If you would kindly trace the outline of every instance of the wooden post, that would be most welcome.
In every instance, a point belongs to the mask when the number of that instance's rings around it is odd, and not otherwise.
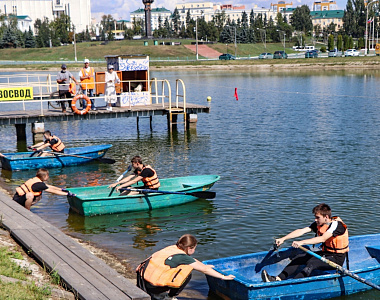
[[[15,124],[16,127],[17,141],[25,141],[26,143],[26,124]]]
[[[139,118],[137,115],[136,119],[137,125],[136,123],[137,127],[137,130],[139,130]]]
[[[152,132],[152,116],[150,116],[150,129]]]

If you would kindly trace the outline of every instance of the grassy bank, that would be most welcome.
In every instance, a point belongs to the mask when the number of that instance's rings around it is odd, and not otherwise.
[[[164,40],[167,42],[181,42],[181,45],[172,46],[166,45],[155,45],[153,40],[125,40],[121,41],[112,41],[105,45],[98,41],[94,42],[85,42],[76,44],[77,59],[78,63],[71,64],[69,68],[78,68],[83,66],[82,62],[84,58],[90,58],[94,67],[106,67],[104,56],[108,55],[131,54],[142,54],[149,55],[151,60],[150,65],[157,68],[174,66],[203,67],[210,68],[211,66],[220,67],[243,67],[268,66],[272,67],[281,66],[284,68],[297,66],[302,67],[313,65],[318,65],[326,67],[334,67],[361,66],[377,67],[380,61],[380,57],[369,56],[365,57],[348,57],[305,59],[269,60],[244,59],[231,61],[207,60],[203,60],[195,61],[195,53],[185,47],[186,44],[190,44],[195,41],[189,40]],[[23,68],[31,70],[58,69],[61,62],[74,62],[75,52],[74,45],[70,45],[53,48],[19,49],[0,49],[1,60],[17,61],[19,64],[9,65],[0,65],[0,68]],[[257,56],[263,52],[272,52],[283,49],[283,44],[279,43],[266,43],[266,50],[261,42],[254,44],[237,44],[236,50],[237,56],[246,58]],[[226,53],[228,47],[228,52],[235,54],[235,44],[208,44],[208,46],[222,53]],[[19,65],[23,61],[46,61],[59,62],[58,65],[52,64]],[[296,52],[291,49],[292,44],[286,44],[286,52],[290,54]],[[144,41],[148,42],[148,46],[144,46]],[[180,59],[185,61],[176,61]]]

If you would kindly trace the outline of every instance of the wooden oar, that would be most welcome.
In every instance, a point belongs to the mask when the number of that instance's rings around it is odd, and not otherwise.
[[[131,191],[136,191],[142,193],[153,193],[170,194],[189,195],[194,197],[206,199],[214,199],[217,193],[209,191],[191,192],[178,192],[170,191],[154,190],[148,189],[128,188],[122,188],[119,190],[124,191],[122,190]]]
[[[93,160],[97,160],[103,163],[112,164],[114,164],[116,161],[114,159],[106,158],[96,158],[83,156],[71,154],[62,153],[58,152],[48,151],[42,151],[42,152],[56,155],[57,156],[68,156],[81,158]]]
[[[119,177],[116,181],[117,184],[125,175],[126,174],[133,168],[131,167],[133,166],[129,165],[126,171],[121,175]],[[116,187],[116,186],[112,188],[108,196],[109,197],[111,196]]]
[[[380,290],[380,286],[366,280],[367,279],[362,278],[348,270],[345,269],[339,265],[325,258],[302,246],[299,246],[300,249],[313,256],[319,259],[332,267],[336,269],[342,273],[353,278],[358,281],[368,285],[378,290]]]

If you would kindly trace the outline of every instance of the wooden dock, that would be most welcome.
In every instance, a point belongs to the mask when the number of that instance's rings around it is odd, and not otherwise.
[[[150,104],[152,105],[125,107],[113,107],[113,111],[107,111],[105,107],[101,107],[94,111],[90,110],[88,114],[82,115],[71,113],[69,108],[67,113],[62,113],[62,111],[58,109],[30,110],[4,111],[0,111],[0,125],[14,125],[40,122],[39,123],[63,121],[84,120],[93,120],[114,118],[143,117],[164,116],[169,114],[169,108],[168,104],[163,105],[161,104]],[[186,103],[186,114],[210,113],[210,108],[211,107]]]
[[[75,241],[63,233],[58,229],[38,216],[18,204],[7,195],[0,191],[0,216],[1,226],[8,230],[13,238],[21,244],[44,266],[50,271],[56,271],[67,289],[71,290],[77,299],[100,300],[106,299],[131,300],[150,300],[150,296],[138,288],[129,280],[124,277]]]

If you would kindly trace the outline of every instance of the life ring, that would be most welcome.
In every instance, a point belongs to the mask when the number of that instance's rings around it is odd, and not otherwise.
[[[376,44],[375,49],[375,50],[379,50],[380,48],[380,44]]]
[[[80,95],[75,96],[71,102],[71,106],[73,110],[74,113],[81,115],[85,115],[91,108],[91,101],[89,97],[83,94],[78,94]],[[78,99],[85,99],[87,103],[86,107],[82,110],[80,110],[76,107],[76,103]]]

